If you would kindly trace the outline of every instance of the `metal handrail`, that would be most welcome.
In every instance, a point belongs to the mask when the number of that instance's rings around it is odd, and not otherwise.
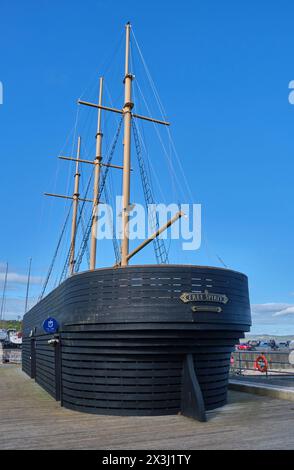
[[[278,374],[286,376],[294,376],[294,366],[288,362],[275,360],[278,358],[273,358],[273,360],[268,356],[275,355],[279,356],[283,355],[284,357],[290,353],[290,351],[258,351],[254,350],[252,351],[248,350],[248,351],[237,350],[232,353],[232,357],[234,358],[234,364],[231,363],[230,372],[233,373],[237,373],[241,375],[243,371],[250,371],[259,372],[262,374],[265,372],[260,372],[257,368],[249,366],[255,363],[256,358],[261,355],[265,356],[268,362],[269,366],[265,374]],[[293,372],[288,370],[282,370],[286,368],[289,369],[293,369]],[[279,368],[278,365],[284,366]],[[274,368],[272,367],[274,364]]]

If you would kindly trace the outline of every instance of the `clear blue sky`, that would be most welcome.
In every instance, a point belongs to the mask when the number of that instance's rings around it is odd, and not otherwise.
[[[261,328],[294,334],[294,255],[293,244],[294,222],[294,108],[288,101],[288,84],[294,77],[294,36],[293,21],[294,5],[291,0],[281,2],[261,0],[232,1],[202,0],[181,1],[76,1],[14,0],[1,2],[0,80],[4,88],[4,103],[0,106],[1,206],[0,259],[3,280],[4,263],[8,261],[14,277],[10,278],[8,316],[22,311],[25,288],[24,279],[29,257],[33,256],[33,276],[32,297],[37,296],[39,277],[44,276],[57,240],[65,209],[63,203],[44,201],[43,191],[64,192],[63,180],[68,174],[68,164],[55,160],[61,149],[70,151],[70,145],[64,146],[65,140],[74,123],[77,97],[95,99],[95,80],[105,70],[105,63],[122,39],[125,22],[130,20],[158,89],[168,117],[172,123],[173,137],[195,201],[203,206],[203,226],[209,245],[194,253],[181,256],[177,251],[171,261],[220,265],[214,253],[218,253],[229,267],[248,274],[252,304],[258,304],[255,315],[256,331]],[[108,83],[116,106],[120,106],[122,69],[113,67]],[[118,51],[118,67],[122,64],[123,49]],[[163,179],[163,191],[169,192],[168,181]],[[112,261],[102,257],[102,266]],[[285,315],[271,316],[283,310]]]

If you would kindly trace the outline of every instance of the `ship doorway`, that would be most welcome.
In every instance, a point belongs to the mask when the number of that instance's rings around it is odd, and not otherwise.
[[[36,342],[35,338],[31,338],[30,341],[30,377],[35,379],[36,375]]]
[[[60,335],[55,335],[54,338],[55,359],[55,398],[57,401],[61,401],[61,406],[62,404],[62,376],[61,369],[62,371],[61,364],[61,340]]]

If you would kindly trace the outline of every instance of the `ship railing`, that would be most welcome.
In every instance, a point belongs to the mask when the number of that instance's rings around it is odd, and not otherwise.
[[[230,376],[253,376],[255,375],[260,376],[262,375],[266,377],[279,375],[279,377],[294,377],[294,365],[290,363],[289,357],[292,350],[263,350],[237,350],[232,353],[230,365]],[[265,366],[258,368],[258,359],[262,356],[266,359]]]

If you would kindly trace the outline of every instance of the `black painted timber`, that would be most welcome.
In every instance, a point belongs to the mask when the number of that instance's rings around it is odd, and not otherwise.
[[[66,407],[81,411],[102,414],[133,415],[154,415],[179,413],[183,408],[183,392],[187,378],[184,368],[188,356],[194,360],[194,369],[206,411],[226,404],[230,356],[236,342],[249,330],[251,322],[247,276],[231,270],[211,267],[174,265],[147,265],[121,268],[107,268],[75,274],[50,293],[24,316],[23,327],[23,369],[30,377],[32,369],[30,343],[35,340],[35,380]],[[226,295],[229,300],[225,305],[211,302],[184,302],[179,298],[183,292],[195,293],[206,291]],[[57,347],[47,342],[54,337],[45,333],[42,328],[43,320],[53,316],[59,323],[59,342]],[[221,306],[222,312],[192,311],[192,305]]]
[[[192,354],[187,354],[184,361],[183,370],[183,374],[181,400],[181,413],[185,416],[197,419],[202,422],[206,421],[205,407],[202,393],[195,372],[194,362]]]

